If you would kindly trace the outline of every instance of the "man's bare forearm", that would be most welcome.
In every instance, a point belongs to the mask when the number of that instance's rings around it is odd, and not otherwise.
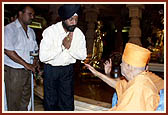
[[[26,62],[14,51],[7,50],[5,49],[4,51],[7,56],[13,60],[13,61],[22,65],[25,67],[26,66]]]
[[[110,86],[114,88],[115,89],[116,88],[116,84],[118,80],[119,79],[115,79],[103,74],[99,72],[98,71],[97,77],[99,77],[101,79]]]
[[[34,74],[35,72],[35,66],[31,64],[30,64],[25,61],[14,51],[6,50],[5,48],[5,54],[15,62],[20,64],[24,66],[24,68],[33,72]]]

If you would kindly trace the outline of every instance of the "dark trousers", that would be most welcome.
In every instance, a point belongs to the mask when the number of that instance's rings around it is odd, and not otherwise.
[[[48,64],[45,64],[44,67],[44,107],[46,111],[73,111],[74,109],[74,88],[73,71],[73,65],[63,66],[52,66]]]
[[[7,100],[8,111],[25,111],[29,110],[27,108],[30,100],[31,92],[31,72],[23,69],[16,69],[6,66],[4,68],[4,76],[6,92]]]

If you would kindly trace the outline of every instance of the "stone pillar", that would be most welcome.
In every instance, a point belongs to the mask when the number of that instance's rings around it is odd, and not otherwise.
[[[87,23],[87,30],[85,36],[86,34],[86,38],[87,48],[88,56],[89,58],[92,54],[93,50],[93,46],[95,34],[95,24],[97,20],[99,10],[98,12],[98,10],[95,6],[94,4],[87,4],[89,5],[84,5],[84,8],[85,20]]]
[[[140,23],[140,19],[142,16],[142,9],[144,9],[144,5],[140,4],[129,4],[125,6],[129,8],[129,16],[131,19],[131,26],[129,32],[129,40],[128,42],[134,43],[138,45],[142,46],[141,39],[141,34]]]

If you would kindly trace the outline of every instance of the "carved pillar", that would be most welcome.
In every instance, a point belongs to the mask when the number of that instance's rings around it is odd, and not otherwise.
[[[94,4],[89,4],[91,5],[85,5],[84,14],[85,12],[85,20],[87,23],[86,39],[87,47],[88,56],[90,59],[91,54],[92,56],[93,48],[94,39],[95,31],[95,24],[97,20],[98,14],[98,10],[95,6]]]
[[[129,33],[129,40],[128,42],[134,43],[138,45],[142,46],[141,41],[141,34],[140,23],[140,19],[142,16],[142,9],[144,9],[144,5],[140,4],[129,4],[125,6],[129,8],[129,16],[131,19],[131,27]]]

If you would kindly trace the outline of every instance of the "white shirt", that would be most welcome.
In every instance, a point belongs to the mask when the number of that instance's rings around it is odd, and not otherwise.
[[[76,62],[76,59],[81,60],[82,60],[86,59],[87,55],[86,44],[85,37],[81,30],[80,29],[76,27],[73,33],[73,36],[70,48],[68,49],[64,49],[66,48],[62,45],[63,39],[70,33],[68,32],[66,33],[62,25],[62,22],[58,22],[58,23],[52,25],[46,29],[44,30],[43,35],[42,33],[43,38],[41,41],[40,46],[39,57],[41,62],[43,62],[47,64],[51,64],[53,66],[65,66]]]
[[[4,49],[5,49],[9,50],[14,51],[24,60],[28,63],[30,63],[30,51],[38,50],[38,46],[36,41],[36,37],[34,32],[33,29],[32,29],[28,27],[27,33],[29,38],[27,38],[26,34],[23,28],[17,18],[15,21],[5,26],[4,31]],[[24,66],[20,64],[15,62],[6,55],[4,55],[4,64],[11,67],[16,68],[24,68]]]

